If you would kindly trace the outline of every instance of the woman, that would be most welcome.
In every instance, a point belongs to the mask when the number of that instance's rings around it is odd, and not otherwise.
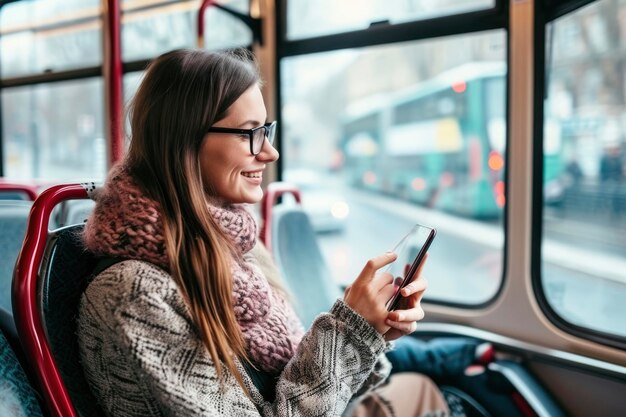
[[[390,252],[370,260],[345,295],[305,333],[279,286],[271,281],[276,272],[265,266],[267,256],[256,242],[256,224],[244,206],[260,201],[263,170],[279,157],[272,145],[276,123],[267,123],[257,66],[246,54],[183,50],[168,53],[156,59],[148,70],[131,106],[132,141],[125,161],[113,168],[84,231],[85,247],[102,256],[124,259],[96,276],[82,298],[78,322],[80,354],[92,390],[109,416],[336,416],[364,412],[364,404],[380,399],[377,406],[368,407],[388,414],[391,395],[361,397],[385,380],[390,368],[383,354],[391,341],[414,330],[423,313],[419,304],[426,282],[417,278],[404,290],[403,308],[391,314],[384,308],[394,289],[391,276],[375,272],[396,258]],[[447,411],[435,388],[420,380],[419,385],[434,394],[425,402],[429,410]]]

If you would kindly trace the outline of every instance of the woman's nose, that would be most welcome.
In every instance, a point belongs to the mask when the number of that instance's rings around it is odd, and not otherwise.
[[[256,156],[257,160],[267,162],[271,162],[276,161],[279,157],[279,153],[270,142],[267,138],[264,142],[261,152]]]

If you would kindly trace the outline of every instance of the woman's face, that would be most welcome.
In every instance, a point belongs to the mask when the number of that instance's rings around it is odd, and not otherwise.
[[[279,155],[275,148],[266,140],[260,153],[254,157],[250,152],[250,146],[248,135],[243,135],[227,133],[208,133],[205,137],[201,146],[200,155],[200,163],[204,182],[215,196],[230,203],[256,203],[262,199],[263,193],[261,186],[263,172],[268,164],[278,159]],[[226,117],[215,123],[213,127],[244,129],[252,129],[263,125],[266,121],[267,114],[261,92],[258,86],[254,85],[243,93],[229,108]]]

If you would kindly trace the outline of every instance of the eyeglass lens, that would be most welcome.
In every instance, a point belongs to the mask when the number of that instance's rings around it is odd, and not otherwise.
[[[272,144],[274,137],[275,130],[275,125],[270,126],[266,126],[254,131],[253,136],[253,152],[255,155],[261,152],[266,138],[267,138],[271,145]]]

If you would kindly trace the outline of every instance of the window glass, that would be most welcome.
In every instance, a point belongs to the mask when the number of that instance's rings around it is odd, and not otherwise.
[[[152,58],[169,50],[180,48],[191,48],[197,46],[197,16],[201,1],[197,0],[189,1],[176,1],[166,2],[154,0],[150,2],[127,0],[122,3],[122,56],[125,61],[140,59]],[[252,44],[252,36],[250,31],[242,22],[223,11],[210,6],[205,13],[205,49],[220,49],[245,46]],[[232,0],[222,1],[219,3],[244,14],[248,13],[248,0]]]
[[[1,89],[2,111],[4,173],[5,177],[17,180],[42,179],[46,181],[71,181],[102,180],[106,169],[106,147],[103,123],[103,84],[101,79],[90,79],[86,80]]]
[[[550,306],[565,320],[576,325],[626,337],[626,261],[626,48],[626,0],[602,0],[560,18],[547,27],[547,100],[545,104],[544,149],[544,199],[542,257],[542,287]]]
[[[127,110],[130,101],[134,96],[144,75],[145,75],[145,71],[139,71],[137,72],[127,73],[123,75],[123,80],[124,102],[125,110]]]
[[[283,178],[302,188],[303,208],[309,214],[327,260],[337,282],[350,285],[368,259],[394,247],[415,222],[439,229],[424,273],[431,278],[427,297],[433,299],[470,304],[484,302],[494,296],[502,280],[503,235],[505,119],[506,36],[503,30],[482,33],[377,47],[337,51],[289,58],[281,60]]]
[[[287,37],[291,39],[311,37],[355,30],[365,29],[373,23],[387,21],[392,24],[438,17],[455,14],[491,8],[495,6],[495,0],[414,0],[394,1],[372,0],[289,0],[287,12]]]
[[[10,77],[36,74],[48,71],[57,71],[96,66],[102,62],[102,33],[100,0],[27,0],[7,4],[0,9],[0,41],[1,77]]]
[[[129,144],[131,136],[131,131],[129,107],[130,102],[134,97],[146,71],[139,71],[125,74],[123,78],[124,96],[124,107],[125,111],[124,115],[125,125],[125,142],[127,148]]]

